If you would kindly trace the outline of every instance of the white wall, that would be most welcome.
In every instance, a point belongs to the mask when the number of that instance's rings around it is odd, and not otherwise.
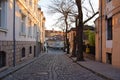
[[[10,7],[11,4],[9,0],[8,0],[5,5],[6,6],[5,10],[5,14],[6,18],[5,16],[6,20],[5,18],[6,23],[5,28],[6,26],[6,30],[4,31],[0,31],[0,40],[6,40],[4,41],[8,40],[6,41],[11,40],[9,41],[13,40],[13,35],[12,37],[13,33],[13,19],[11,15],[13,15],[13,10],[11,5]]]
[[[13,40],[13,5],[12,0],[7,0],[6,5],[6,14],[5,12],[6,16],[6,25],[7,29],[4,33],[3,31],[1,32],[0,30],[0,40],[11,41]],[[21,19],[20,21],[21,17],[20,19],[19,9],[20,10],[16,2],[16,10],[15,14],[16,12],[15,26],[16,30],[15,28],[16,32],[15,31],[16,39],[18,41],[37,41],[35,40],[37,39],[32,37],[31,39],[29,36],[29,39],[27,35],[29,34],[27,34],[28,32],[27,28],[28,30],[28,26],[26,26],[26,36],[21,36],[20,34],[20,30],[21,24],[20,26]],[[33,28],[32,29],[33,31]]]

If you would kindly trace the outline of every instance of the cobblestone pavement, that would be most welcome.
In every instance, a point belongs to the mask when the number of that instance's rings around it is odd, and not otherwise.
[[[4,78],[3,80],[104,80],[104,79],[96,75],[85,69],[81,67],[75,63],[64,54],[63,53],[63,52],[57,50],[57,51],[55,50],[51,50],[53,51],[50,51],[45,55],[41,58],[40,58],[34,62],[30,64],[16,72]]]

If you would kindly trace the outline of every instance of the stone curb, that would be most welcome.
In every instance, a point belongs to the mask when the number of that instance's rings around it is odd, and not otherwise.
[[[0,72],[0,80],[6,77],[15,72],[19,70],[32,63],[38,59],[44,56],[46,54],[44,53],[42,54],[38,57],[35,57],[35,58],[31,60],[21,64],[14,67],[11,67],[6,70],[2,72]]]
[[[101,77],[102,78],[106,80],[115,80],[104,75],[103,74],[89,68],[79,63],[78,62],[80,61],[77,62],[71,57],[67,55],[66,56],[68,57],[74,62],[83,68],[86,69],[96,75]]]

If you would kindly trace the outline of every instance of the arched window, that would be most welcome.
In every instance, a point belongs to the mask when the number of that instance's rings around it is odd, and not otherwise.
[[[32,46],[30,46],[29,49],[29,53],[32,54]]]
[[[20,56],[25,57],[25,48],[23,46],[22,51],[22,55]]]
[[[6,64],[6,53],[2,51],[0,51],[0,68],[4,67]]]

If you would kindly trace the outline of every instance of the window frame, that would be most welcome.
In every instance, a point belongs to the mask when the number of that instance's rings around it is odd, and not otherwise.
[[[1,22],[2,10],[2,4],[1,6],[2,2],[1,0],[0,1],[0,29],[2,27]]]
[[[21,18],[20,25],[21,23],[20,30],[20,35],[22,36],[26,36],[26,14],[25,16],[22,12],[21,14]]]
[[[32,2],[34,1],[30,0],[29,0],[29,4],[32,8]]]
[[[24,58],[25,56],[25,52],[26,52],[24,47],[23,46],[21,53],[21,57]]]
[[[113,38],[113,30],[112,29],[113,25],[112,21],[112,17],[111,17],[107,19],[107,40],[112,40]]]
[[[32,37],[32,20],[28,19],[28,26],[29,24],[28,29],[28,37]]]
[[[107,3],[113,1],[111,0],[107,0]]]
[[[33,37],[36,38],[37,34],[36,36],[37,32],[37,24],[34,24],[34,31],[33,29],[34,33],[33,31]]]
[[[29,54],[32,54],[32,46],[30,46],[29,49]]]
[[[7,24],[6,26],[7,22],[7,18],[6,20],[7,14],[7,9],[6,11],[7,6],[6,5],[6,1],[0,1],[0,31],[5,32],[7,32],[7,26],[6,28]]]

